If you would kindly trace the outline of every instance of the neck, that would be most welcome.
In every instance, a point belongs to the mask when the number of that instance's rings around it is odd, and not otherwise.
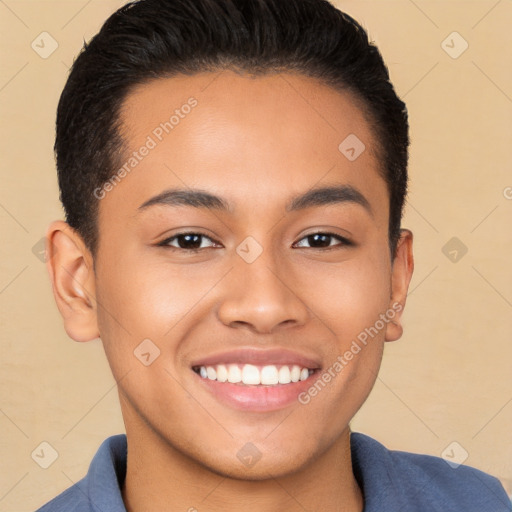
[[[127,512],[162,512],[171,510],[221,512],[237,511],[242,507],[247,512],[282,512],[283,508],[289,512],[302,512],[306,510],[323,510],[327,512],[363,512],[363,496],[353,474],[350,447],[350,432],[348,427],[333,445],[309,464],[290,475],[277,478],[272,477],[262,480],[240,480],[216,473],[178,450],[145,425],[131,425],[127,428],[128,450],[126,477],[121,491]]]

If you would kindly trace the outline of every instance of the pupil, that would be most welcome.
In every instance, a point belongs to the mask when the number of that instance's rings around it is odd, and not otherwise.
[[[316,247],[325,247],[330,245],[330,235],[320,234],[313,234],[315,235],[310,235],[308,238],[308,243],[314,247],[317,242]],[[320,242],[319,244],[317,243]]]
[[[199,248],[201,244],[201,240],[200,239],[201,235],[181,235],[178,242],[180,247],[185,249],[188,248]]]

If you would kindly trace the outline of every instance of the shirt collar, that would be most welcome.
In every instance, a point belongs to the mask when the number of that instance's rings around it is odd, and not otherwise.
[[[391,465],[387,464],[388,450],[381,444],[368,436],[358,433],[351,433],[350,437],[352,464],[354,474],[364,496],[365,504],[364,512],[373,512],[383,509],[384,504],[391,503],[399,510],[403,504],[401,494],[396,487],[395,480],[391,474]],[[91,463],[87,476],[87,494],[95,510],[108,510],[112,512],[126,512],[121,493],[126,474],[127,450],[127,439],[125,434],[119,434],[108,438],[102,443]]]

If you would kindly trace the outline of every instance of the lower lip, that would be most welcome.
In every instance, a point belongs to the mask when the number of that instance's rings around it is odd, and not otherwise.
[[[298,403],[298,396],[309,388],[312,384],[317,371],[315,371],[308,379],[294,383],[273,385],[246,385],[221,382],[201,377],[195,371],[194,374],[215,397],[228,405],[241,410],[267,412],[284,408],[294,403]]]

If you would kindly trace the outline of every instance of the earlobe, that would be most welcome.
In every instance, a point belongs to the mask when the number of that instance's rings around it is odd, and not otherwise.
[[[401,323],[401,319],[405,305],[409,286],[412,276],[414,268],[413,249],[413,234],[410,230],[402,229],[400,238],[397,245],[396,254],[393,264],[391,279],[391,292],[389,308],[395,313],[393,317],[387,324],[386,328],[385,341],[394,341],[399,339],[403,333],[403,328]]]
[[[89,341],[99,337],[97,322],[97,314],[93,260],[81,237],[64,221],[55,221],[48,227],[46,235],[46,263],[52,286],[57,306],[63,318],[65,330],[70,337],[76,341]]]

